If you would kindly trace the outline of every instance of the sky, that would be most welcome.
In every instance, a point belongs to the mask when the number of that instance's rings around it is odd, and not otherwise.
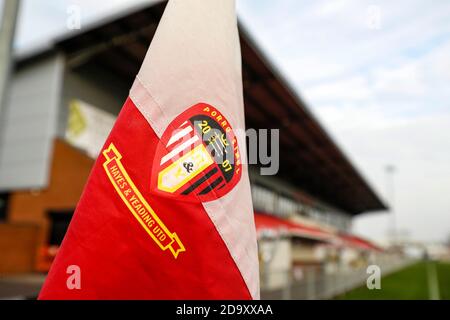
[[[326,1],[322,0],[236,0],[240,19],[265,53],[290,83],[374,190],[393,207],[397,228],[400,233],[416,240],[432,242],[446,240],[450,237],[450,2],[445,0],[424,1],[412,0],[387,1],[343,0]],[[80,10],[82,27],[99,18],[122,11],[133,5],[152,2],[148,0],[105,0],[101,1],[81,0],[23,0],[15,46],[19,51],[40,45],[67,31],[68,12],[76,5]],[[388,213],[371,213],[358,216],[354,222],[354,232],[378,240],[384,238],[392,220]],[[386,165],[395,166],[393,190],[389,187]]]

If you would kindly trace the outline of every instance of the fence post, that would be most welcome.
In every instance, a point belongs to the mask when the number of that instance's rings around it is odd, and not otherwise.
[[[306,296],[308,300],[314,300],[316,297],[316,283],[315,278],[316,280],[315,274],[315,270],[313,269],[309,270],[308,270],[306,274],[306,290],[307,294]]]
[[[289,270],[285,270],[287,271],[284,271],[285,275],[285,285],[283,289],[282,295],[282,299],[285,300],[291,300],[292,295],[291,293],[292,289],[291,284],[290,274]]]

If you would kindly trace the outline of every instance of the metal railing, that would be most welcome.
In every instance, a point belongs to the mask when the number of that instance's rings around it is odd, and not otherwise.
[[[401,269],[415,262],[415,260],[390,257],[381,259],[356,267],[341,266],[337,265],[319,266],[304,266],[289,270],[285,270],[266,272],[261,273],[261,299],[302,300],[331,299],[358,287],[365,285],[368,278],[367,267],[370,265],[376,265],[380,268],[382,277]]]

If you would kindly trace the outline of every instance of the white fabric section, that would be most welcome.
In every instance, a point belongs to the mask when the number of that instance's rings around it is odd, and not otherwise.
[[[155,131],[160,137],[173,119],[186,109],[200,102],[211,104],[226,116],[235,131],[243,132],[245,127],[243,102],[241,57],[234,0],[171,0],[168,4],[152,43],[130,94],[131,98]],[[230,193],[216,201],[204,203],[204,207],[227,246],[246,283],[253,298],[259,300],[259,273],[257,247],[250,188],[247,168],[243,166],[243,174],[240,182]],[[242,156],[246,155],[245,144],[245,135],[237,135]]]

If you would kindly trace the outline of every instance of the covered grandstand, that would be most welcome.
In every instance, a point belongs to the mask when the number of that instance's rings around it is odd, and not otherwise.
[[[75,145],[67,137],[69,117],[73,116],[74,105],[87,105],[89,110],[94,109],[103,121],[95,130],[109,131],[108,125],[118,113],[144,58],[165,7],[165,1],[153,5],[141,6],[86,27],[82,31],[65,35],[38,49],[22,53],[17,56],[11,99],[7,105],[5,134],[0,141],[1,154],[8,156],[0,162],[0,194],[8,202],[4,230],[0,233],[0,245],[6,258],[0,261],[0,274],[27,273],[47,270],[67,227],[94,160],[88,149]],[[329,261],[326,254],[316,255],[316,249],[329,248],[334,252],[347,248],[377,252],[379,248],[368,241],[351,234],[351,220],[358,214],[387,209],[383,203],[294,91],[259,49],[243,26],[240,27],[243,67],[244,99],[247,129],[280,129],[280,170],[276,176],[260,176],[259,165],[252,166],[250,172],[255,210],[255,220],[262,247],[280,243],[278,261],[271,260],[266,263],[261,252],[262,267],[267,270],[280,266],[289,273],[295,265],[323,268]],[[269,285],[275,288],[286,283],[273,277]],[[34,101],[32,118],[27,113],[30,99]],[[34,129],[14,134],[24,125]],[[75,108],[78,113],[84,108]],[[21,147],[16,147],[19,138]]]

